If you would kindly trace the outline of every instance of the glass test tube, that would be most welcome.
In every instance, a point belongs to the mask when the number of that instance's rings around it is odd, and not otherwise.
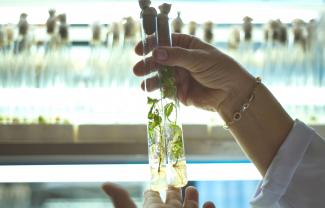
[[[166,166],[167,162],[166,153],[166,143],[164,135],[164,127],[163,118],[164,112],[162,102],[162,95],[160,90],[153,90],[159,88],[159,81],[157,69],[151,67],[152,65],[148,59],[151,55],[151,49],[157,46],[158,41],[157,36],[157,16],[150,16],[148,21],[147,17],[142,17],[141,22],[141,34],[144,52],[143,59],[145,64],[145,68],[150,68],[150,73],[146,79],[144,87],[147,94],[148,114],[147,132],[148,146],[148,151],[150,171],[151,176],[150,185],[150,189],[157,191],[165,190],[168,188]]]
[[[180,119],[180,108],[179,101],[177,97],[177,90],[176,81],[174,73],[174,69],[168,66],[158,65],[159,70],[160,89],[162,97],[164,129],[164,136],[166,141],[167,153],[167,169],[168,185],[176,187],[184,187],[187,183],[187,173],[185,153],[182,125]],[[164,4],[159,7],[161,13],[159,14],[157,19],[158,27],[158,46],[165,46],[172,47],[172,42],[170,30],[170,22],[168,16],[170,10],[171,4]]]

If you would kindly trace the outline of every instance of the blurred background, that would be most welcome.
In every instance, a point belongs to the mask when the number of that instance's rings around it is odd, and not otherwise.
[[[108,181],[116,182],[127,188],[140,207],[142,203],[142,192],[148,187],[149,171],[147,165],[146,116],[147,112],[146,95],[140,88],[141,79],[132,74],[133,65],[142,58],[134,54],[134,46],[140,39],[140,9],[136,0],[1,0],[0,7],[0,208],[113,207],[110,201],[100,190],[101,182]],[[293,118],[297,118],[313,126],[321,135],[325,135],[325,80],[324,68],[325,64],[325,0],[172,0],[160,1],[152,0],[152,5],[156,7],[164,2],[173,4],[170,15],[172,31],[194,35],[213,45],[234,58],[255,76],[259,75]],[[207,200],[213,201],[221,208],[249,208],[249,202],[261,177],[233,140],[228,132],[222,128],[223,122],[218,115],[182,105],[181,111],[188,164],[190,185],[195,185],[201,193],[201,203]]]

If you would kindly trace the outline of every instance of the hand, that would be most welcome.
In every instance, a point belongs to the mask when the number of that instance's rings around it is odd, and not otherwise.
[[[102,187],[102,188],[105,192],[111,198],[115,208],[136,208],[136,206],[134,202],[131,198],[129,194],[126,190],[119,186],[113,183],[105,183]]]
[[[198,208],[199,193],[198,192],[195,187],[187,187],[185,190],[185,197],[183,202],[182,198],[181,189],[177,188],[169,187],[166,193],[166,199],[164,204],[158,192],[150,190],[146,191],[144,195],[145,197],[144,206],[142,207],[147,208]],[[211,202],[208,202],[204,203],[203,208],[215,208],[214,204]]]
[[[213,111],[219,110],[221,103],[226,104],[222,106],[237,108],[249,96],[255,84],[254,78],[248,73],[236,62],[231,58],[218,50],[214,47],[192,36],[181,34],[172,34],[173,47],[160,47],[155,49],[152,56],[143,61],[138,62],[134,67],[134,73],[138,76],[143,76],[150,73],[155,67],[157,63],[168,66],[173,66],[175,70],[175,78],[178,91],[177,95],[181,102],[186,105],[193,105],[197,107]],[[147,86],[152,86],[147,90],[151,91],[158,88],[157,77],[146,79]],[[142,43],[141,42],[136,46],[135,50],[138,55],[142,55],[144,52]],[[148,53],[153,48],[148,48],[150,49],[144,53]],[[144,88],[144,82],[141,87]],[[153,41],[148,40],[149,43]]]
[[[163,203],[160,197],[159,192],[149,190],[145,192],[144,197],[145,197],[144,204],[144,208],[198,208],[198,198],[199,198],[197,190],[193,187],[187,187],[185,191],[185,198],[183,203],[180,189],[170,187],[167,191],[166,196],[166,203]],[[115,207],[118,208],[136,208],[136,206],[126,190],[115,184],[111,183],[107,183],[103,185],[103,189],[111,198]],[[212,202],[206,202],[203,206],[203,208],[216,208]]]
[[[186,105],[193,105],[197,107],[213,111],[217,111],[226,122],[232,121],[235,112],[237,112],[250,97],[256,85],[255,78],[252,76],[235,61],[212,46],[203,42],[192,36],[181,34],[172,34],[173,47],[160,47],[153,50],[153,55],[145,60],[137,63],[134,67],[134,73],[139,76],[143,76],[153,71],[157,63],[162,65],[171,66],[175,69],[175,77],[177,89],[177,95],[180,101]],[[250,107],[243,118],[229,129],[241,148],[252,161],[263,176],[265,175],[268,168],[293,126],[293,121],[269,90],[262,83],[255,93],[254,107]],[[135,48],[136,53],[140,55],[147,53],[151,50],[150,45],[152,37],[148,39],[145,52],[141,42]],[[150,86],[154,86],[150,90],[158,89],[157,78],[150,78],[146,82]]]

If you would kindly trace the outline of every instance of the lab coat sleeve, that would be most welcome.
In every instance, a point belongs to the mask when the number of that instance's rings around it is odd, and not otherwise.
[[[292,129],[284,142],[281,146],[267,171],[266,175],[260,183],[254,196],[251,202],[251,206],[255,208],[325,208],[325,140],[318,135],[314,130],[298,120],[296,120]]]

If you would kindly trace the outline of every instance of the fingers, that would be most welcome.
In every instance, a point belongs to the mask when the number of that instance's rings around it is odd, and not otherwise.
[[[133,67],[133,71],[136,76],[143,76],[148,74],[157,70],[158,67],[156,63],[153,59],[153,57],[149,57],[144,60],[140,61],[134,65],[136,66]]]
[[[173,187],[169,187],[166,194],[166,204],[176,208],[178,207],[182,207],[182,200],[181,189]]]
[[[187,187],[185,191],[184,206],[184,208],[198,208],[199,198],[199,194],[196,188],[189,186],[191,187]],[[205,202],[203,206],[203,208],[215,208],[215,206],[213,202]]]
[[[198,191],[193,187],[187,187],[185,191],[185,197],[183,205],[182,206],[182,202],[181,189],[172,187],[169,187],[166,194],[166,201],[165,205],[170,205],[167,207],[182,208],[180,207],[187,208],[198,208],[198,204],[199,196]],[[149,190],[145,192],[144,197],[145,197],[144,202],[144,208],[163,207],[165,207],[164,204],[161,199],[159,192]],[[215,208],[215,205],[211,202],[206,202],[203,206],[203,208]]]
[[[105,183],[102,188],[111,198],[115,207],[120,208],[136,208],[136,206],[126,190],[115,184],[111,183]]]
[[[216,207],[213,202],[212,202],[208,201],[210,202],[205,202],[203,206],[203,208],[216,208]]]
[[[203,42],[199,39],[193,36],[188,35],[184,34],[174,33],[172,35],[172,45],[176,47],[179,47],[191,49],[197,49],[212,48],[214,47],[210,45]],[[144,49],[142,41],[137,44],[135,48],[135,52],[139,55],[148,54],[152,49],[156,47],[155,41],[156,43],[157,41],[156,37],[152,36],[151,36],[145,40],[145,49]]]
[[[185,193],[185,199],[183,200],[191,200],[197,202],[198,202],[199,198],[199,194],[196,188],[192,186],[190,186],[186,188]]]
[[[136,54],[141,55],[147,54],[154,48],[157,46],[157,37],[155,36],[149,36],[149,37],[142,41],[138,42],[135,48],[135,50]]]
[[[146,80],[141,83],[141,88],[147,92],[151,92],[155,90],[159,89],[160,84],[160,80],[158,76],[153,76],[155,77],[152,77]]]
[[[190,186],[186,188],[185,193],[184,204],[184,208],[198,208],[199,193],[198,192],[195,187]]]
[[[146,208],[151,208],[157,206],[157,208],[159,204],[163,204],[163,203],[160,196],[159,192],[154,191],[150,190],[149,190],[144,193],[144,203],[143,207]]]
[[[210,57],[208,53],[208,52],[198,49],[187,49],[179,47],[158,47],[160,48],[156,48],[153,52],[154,61],[160,64],[170,66],[176,66],[187,69],[188,70],[192,72],[200,72],[201,69],[202,71],[202,64],[203,64],[208,61]]]

